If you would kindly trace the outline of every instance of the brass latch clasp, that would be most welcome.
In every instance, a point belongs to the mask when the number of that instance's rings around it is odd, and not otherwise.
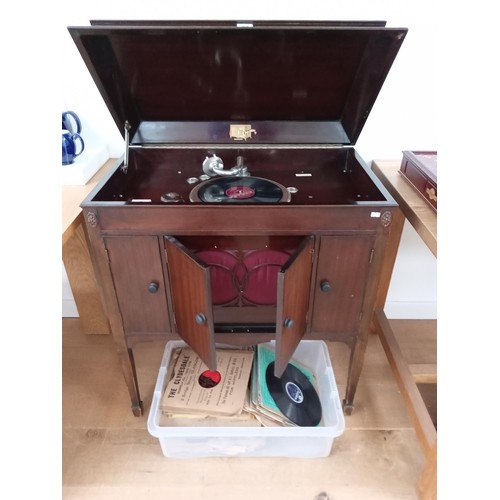
[[[242,140],[246,141],[248,139],[252,138],[252,133],[256,134],[257,132],[251,125],[247,124],[231,124],[229,134],[231,139],[238,140]]]

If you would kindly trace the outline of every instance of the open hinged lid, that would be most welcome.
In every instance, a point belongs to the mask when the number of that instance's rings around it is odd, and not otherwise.
[[[260,144],[320,144],[353,145],[357,139],[408,30],[385,28],[385,22],[266,22],[244,23],[229,22],[93,21],[92,26],[68,28],[119,129],[131,145],[188,144],[222,144],[237,141]]]

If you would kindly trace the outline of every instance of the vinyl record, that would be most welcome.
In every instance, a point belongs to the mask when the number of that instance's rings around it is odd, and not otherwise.
[[[197,193],[201,201],[211,203],[217,202],[230,203],[278,203],[282,198],[284,193],[281,187],[275,183],[266,179],[255,177],[241,177],[231,176],[224,178],[217,178],[206,182],[198,187]]]
[[[269,392],[281,412],[290,420],[299,426],[314,426],[318,425],[322,417],[322,412],[321,403],[318,395],[314,387],[304,374],[296,367],[289,363],[282,376],[279,378],[274,376],[274,362],[271,362],[266,369],[266,381]]]

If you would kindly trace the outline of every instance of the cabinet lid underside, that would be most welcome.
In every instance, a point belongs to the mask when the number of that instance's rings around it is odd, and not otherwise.
[[[70,32],[120,131],[124,134],[125,122],[130,123],[131,144],[224,143],[234,142],[229,133],[230,124],[245,124],[256,130],[244,141],[257,144],[293,143],[298,144],[328,144],[351,145],[355,144],[406,34],[405,28],[386,28],[383,22],[258,22],[254,23],[210,22],[122,22],[102,21],[86,27],[69,27]]]

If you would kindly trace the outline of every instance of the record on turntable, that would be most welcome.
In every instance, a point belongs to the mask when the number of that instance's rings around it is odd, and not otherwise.
[[[296,367],[289,363],[286,368],[282,376],[278,378],[274,374],[274,361],[268,365],[266,372],[266,383],[269,391],[276,404],[282,413],[290,420],[299,426],[316,426],[321,422],[322,414],[322,409],[319,397],[313,385],[304,374]]]
[[[276,203],[289,202],[291,198],[290,194],[285,187],[275,182],[268,179],[257,177],[250,177],[229,176],[210,179],[201,183],[192,190],[189,197],[191,202],[216,203]]]

